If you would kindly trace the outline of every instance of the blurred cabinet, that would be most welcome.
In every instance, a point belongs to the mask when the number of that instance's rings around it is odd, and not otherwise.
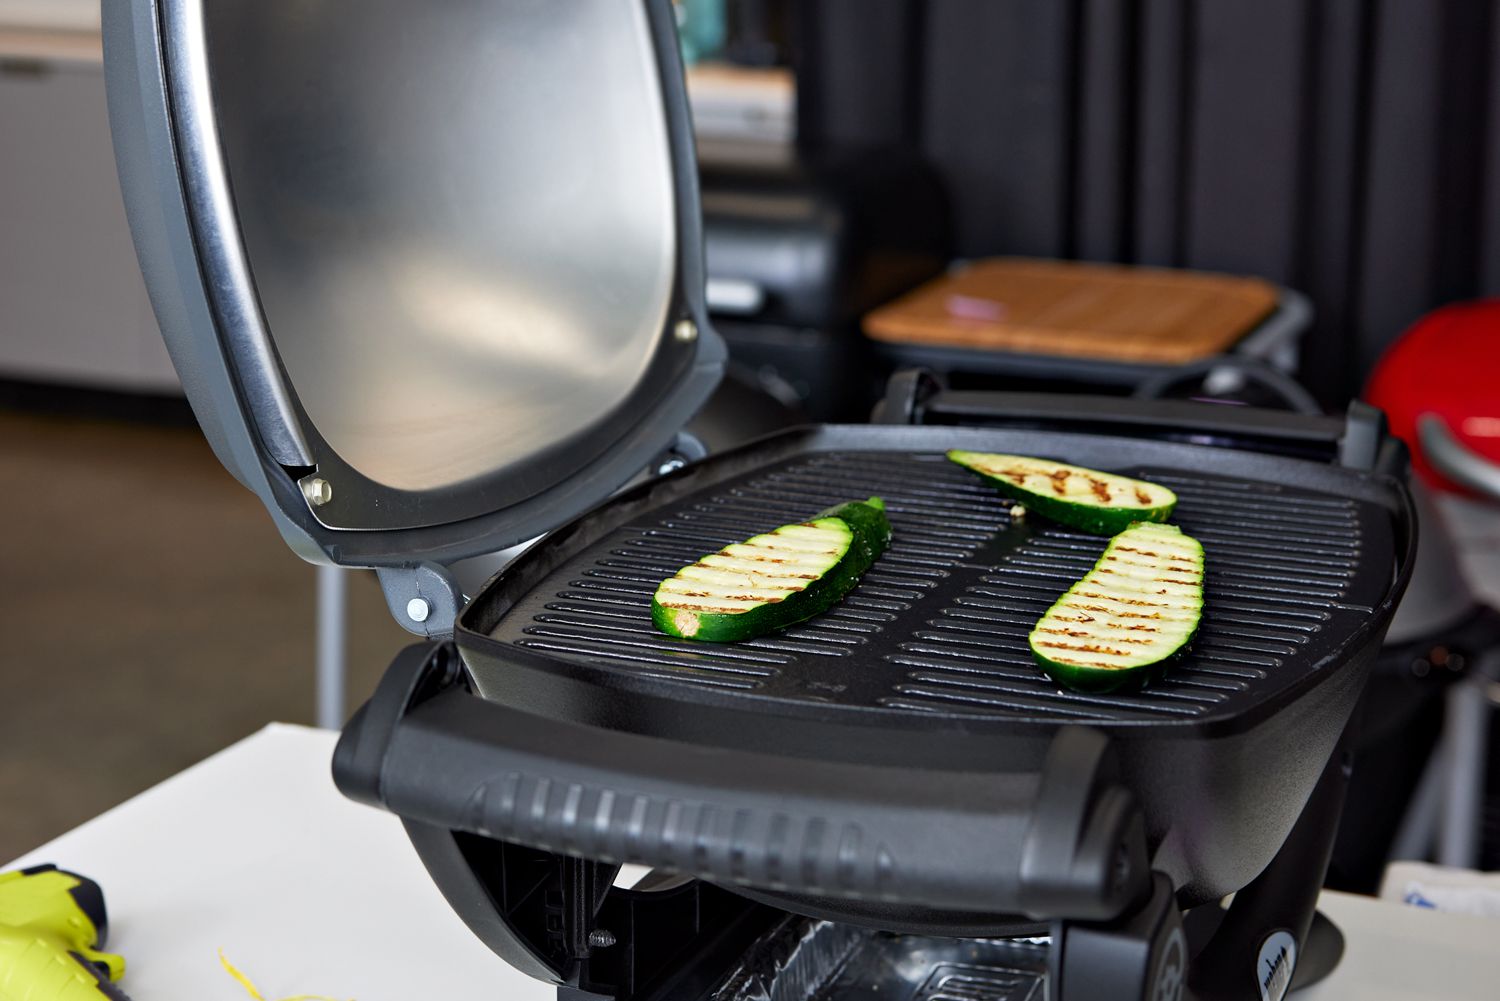
[[[177,380],[156,327],[135,256],[117,182],[111,144],[97,34],[9,29],[0,23],[0,378],[69,383],[146,392],[176,392]]]

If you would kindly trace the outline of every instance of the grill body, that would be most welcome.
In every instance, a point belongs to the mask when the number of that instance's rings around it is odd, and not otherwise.
[[[1172,877],[1185,904],[1213,900],[1242,886],[1264,867],[1287,836],[1342,731],[1390,617],[1409,555],[1413,527],[1403,491],[1382,477],[1315,463],[1211,447],[1107,436],[975,428],[827,426],[776,436],[628,492],[549,537],[486,586],[461,619],[456,639],[475,686],[484,697],[539,716],[724,749],[915,768],[1003,773],[1038,766],[1057,727],[1080,722],[1112,736],[1126,782],[1145,812],[1156,867]],[[1181,497],[1174,521],[1205,544],[1207,563],[1205,621],[1191,651],[1160,680],[1133,695],[1091,696],[1062,691],[1032,664],[1025,635],[1051,602],[1090,567],[1107,541],[1036,519],[1012,520],[1006,500],[942,457],[948,447],[1038,455],[1163,481]],[[883,496],[895,531],[892,546],[844,601],[813,621],[743,644],[709,645],[663,637],[649,623],[649,601],[657,582],[700,555],[845,499]],[[893,922],[876,903],[822,902],[784,894],[776,899],[803,913]]]

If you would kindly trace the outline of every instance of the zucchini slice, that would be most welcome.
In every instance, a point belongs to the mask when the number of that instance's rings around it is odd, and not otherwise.
[[[707,555],[662,582],[651,601],[652,621],[660,631],[677,637],[715,642],[744,641],[811,617],[827,609],[851,590],[889,542],[891,532],[882,499],[874,496],[867,501],[843,503],[804,522],[789,524]]]
[[[1114,537],[1091,571],[1075,584],[1048,610],[1029,635],[1030,647],[1039,665],[1060,684],[1074,690],[1103,693],[1146,682],[1161,665],[1184,650],[1198,628],[1202,613],[1204,561],[1202,545],[1173,526],[1139,522]]]
[[[1166,522],[1177,504],[1176,494],[1161,485],[1043,459],[1011,455],[952,450],[946,454],[950,460],[980,475],[985,481],[1037,513],[1058,522],[1093,534],[1114,535],[1136,522]]]

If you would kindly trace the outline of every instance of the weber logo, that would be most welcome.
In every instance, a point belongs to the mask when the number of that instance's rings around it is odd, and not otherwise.
[[[1296,942],[1292,935],[1285,931],[1277,931],[1268,936],[1262,944],[1259,954],[1256,976],[1262,1001],[1282,1001],[1289,987],[1296,962]]]
[[[1187,956],[1185,935],[1180,927],[1173,930],[1163,950],[1155,981],[1155,989],[1151,1001],[1182,1001],[1184,990]]]

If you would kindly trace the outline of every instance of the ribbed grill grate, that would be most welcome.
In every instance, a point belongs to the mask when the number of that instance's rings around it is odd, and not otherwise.
[[[558,569],[498,624],[496,639],[640,676],[788,698],[933,712],[1054,718],[1183,718],[1241,705],[1309,668],[1321,638],[1347,636],[1384,592],[1392,557],[1388,530],[1381,530],[1376,509],[1345,499],[1263,483],[1153,469],[1123,470],[1168,485],[1180,495],[1175,522],[1205,545],[1207,566],[1205,622],[1189,654],[1145,693],[1090,697],[1061,690],[1034,667],[1025,636],[1053,600],[1091,567],[1108,540],[1070,531],[1036,518],[1012,524],[1011,503],[938,454],[831,452],[801,456],[729,482],[631,522]],[[656,632],[649,619],[649,599],[660,581],[705,553],[840,502],[882,495],[895,532],[892,546],[844,601],[815,620],[751,642],[717,645],[675,640]]]

